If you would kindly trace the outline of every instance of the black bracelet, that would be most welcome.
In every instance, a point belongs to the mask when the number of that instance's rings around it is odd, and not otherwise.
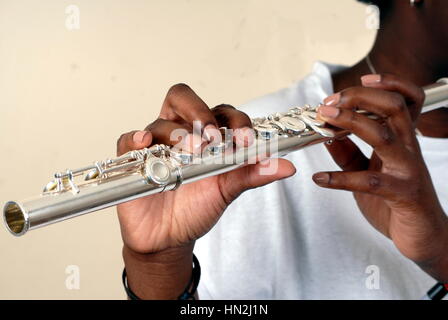
[[[199,284],[201,274],[201,270],[199,262],[196,256],[193,253],[193,263],[192,276],[189,282],[184,291],[178,298],[178,300],[196,300],[195,295],[197,288]],[[124,267],[122,275],[122,279],[123,285],[129,299],[132,300],[143,300],[137,296],[129,287],[127,281],[127,277],[126,270]]]

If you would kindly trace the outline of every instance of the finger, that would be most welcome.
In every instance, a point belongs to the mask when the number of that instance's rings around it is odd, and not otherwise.
[[[152,133],[153,139],[153,143],[169,145],[174,147],[175,149],[182,150],[192,153],[199,153],[205,140],[200,137],[202,136],[192,133],[192,128],[185,123],[179,123],[172,121],[159,118],[151,124],[147,126],[146,130],[148,130]]]
[[[318,109],[320,117],[330,124],[340,128],[346,129],[356,135],[374,148],[378,155],[383,160],[388,160],[392,163],[403,160],[408,155],[404,151],[403,145],[399,143],[397,138],[387,125],[382,125],[377,121],[370,119],[363,115],[351,110],[329,106],[323,106]]]
[[[232,106],[227,104],[221,104],[211,109],[211,110],[219,125],[220,126],[224,126],[229,128],[234,129],[245,127],[251,128],[252,124],[251,120],[248,115],[243,112],[238,110]]]
[[[200,128],[204,128],[208,126],[212,129],[217,129],[217,122],[211,111],[202,99],[186,84],[177,84],[170,88],[164,101],[160,115],[160,118],[180,122],[185,122],[192,126],[194,121],[196,121],[200,124]]]
[[[340,168],[345,171],[357,171],[366,170],[369,165],[369,160],[361,151],[352,140],[347,137],[342,138],[333,140],[330,144],[325,144],[326,147],[333,159]]]
[[[117,155],[119,156],[127,152],[132,150],[136,150],[144,148],[150,145],[152,141],[152,137],[151,132],[145,130],[141,131],[132,131],[121,135],[117,141]]]
[[[255,136],[252,127],[252,123],[250,118],[244,113],[236,109],[230,105],[223,104],[217,106],[212,109],[212,111],[217,121],[219,126],[229,128],[233,130],[233,136],[235,143],[239,146],[248,146],[252,144]]]
[[[406,108],[406,103],[403,96],[395,92],[391,92],[369,87],[351,87],[324,99],[324,105],[338,107],[348,109],[359,109],[371,112],[383,118],[394,116],[402,113]]]
[[[333,189],[345,190],[353,192],[361,192],[383,197],[390,200],[397,199],[401,193],[401,190],[406,190],[406,188],[402,182],[388,175],[373,171],[356,171],[354,172],[320,172],[313,175],[313,181],[321,187]]]
[[[407,109],[407,105],[403,97],[399,93],[386,91],[378,89],[362,87],[354,87],[345,90],[332,96],[327,98],[324,102],[326,106],[338,107],[342,109],[355,110],[359,109],[368,111],[385,119],[392,130],[396,132],[398,136],[402,137],[405,143],[410,145],[414,143],[415,138],[414,127],[411,120],[410,114]]]
[[[284,179],[293,175],[296,173],[296,169],[292,163],[285,159],[269,159],[256,164],[252,164],[224,174],[219,176],[220,189],[222,190],[222,194],[227,203],[231,202],[243,192],[249,189],[260,187],[278,180]]]
[[[180,143],[182,138],[188,134],[192,132],[191,127],[186,124],[176,122],[159,118],[155,121],[148,125],[145,129],[151,131],[153,138],[153,143],[159,144],[174,145]]]
[[[394,91],[400,93],[406,100],[407,104],[411,106],[409,110],[413,119],[415,120],[420,112],[425,99],[425,94],[423,89],[410,81],[403,79],[391,74],[384,74],[382,75],[375,74],[371,75],[366,75],[360,78],[363,86],[368,87],[380,89],[390,91]]]

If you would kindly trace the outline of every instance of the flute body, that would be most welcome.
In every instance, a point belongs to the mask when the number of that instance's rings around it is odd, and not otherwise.
[[[201,155],[197,156],[165,145],[156,145],[139,150],[129,152],[116,158],[96,162],[92,165],[77,169],[56,173],[53,180],[49,182],[39,196],[23,201],[9,201],[4,205],[3,216],[6,228],[15,236],[21,236],[30,230],[99,210],[125,202],[153,194],[177,189],[181,184],[185,184],[233,170],[242,166],[274,156],[282,156],[310,145],[323,142],[347,135],[349,131],[325,127],[325,123],[316,118],[316,107],[304,106],[293,108],[286,112],[273,114],[263,118],[252,119],[255,135],[254,141],[250,146],[238,148],[233,143],[232,136],[227,129],[221,128],[223,140],[210,143]],[[448,79],[445,78],[430,86],[424,88],[426,97],[422,112],[427,112],[448,105]]]

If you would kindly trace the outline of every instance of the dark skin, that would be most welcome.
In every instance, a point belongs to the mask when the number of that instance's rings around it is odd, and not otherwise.
[[[349,139],[336,140],[326,148],[343,171],[316,173],[312,179],[321,187],[352,191],[360,210],[373,227],[391,239],[402,254],[417,264],[426,272],[439,281],[448,283],[448,219],[439,203],[414,132],[416,125],[426,135],[436,137],[448,137],[446,126],[446,110],[437,111],[418,117],[424,97],[420,86],[433,82],[448,73],[442,60],[448,32],[443,24],[448,14],[448,3],[443,0],[429,0],[415,8],[409,7],[409,1],[396,0],[392,3],[371,53],[371,58],[380,75],[360,78],[370,73],[364,61],[334,76],[335,94],[325,100],[326,105],[319,109],[320,116],[332,125],[347,129],[372,146],[374,153],[367,159]],[[176,299],[184,289],[191,275],[192,252],[195,240],[209,231],[218,220],[230,203],[246,190],[288,177],[295,173],[295,167],[286,159],[270,160],[278,166],[276,173],[268,176],[260,174],[260,170],[268,164],[255,164],[221,175],[183,186],[177,190],[140,199],[120,205],[118,210],[124,245],[123,254],[130,287],[140,297],[146,299]],[[173,129],[183,129],[190,133],[192,120],[199,120],[208,128],[207,133],[194,144],[191,135],[184,139],[187,150],[194,151],[204,145],[216,127],[250,128],[251,124],[246,115],[230,106],[225,105],[210,109],[187,85],[175,85],[167,94],[159,118],[143,131],[134,131],[122,135],[118,142],[118,154],[158,143],[174,144],[179,141],[169,135]],[[361,108],[378,115],[382,119],[377,122],[355,112],[353,108]],[[243,145],[250,143],[251,137],[247,130],[241,130],[235,142]],[[383,74],[390,71],[396,75]],[[430,32],[434,27],[438,32]]]
[[[176,299],[184,289],[191,275],[193,242],[209,231],[218,220],[228,205],[244,191],[288,177],[295,173],[295,167],[286,159],[273,159],[268,163],[254,164],[220,175],[201,180],[195,183],[187,184],[172,192],[166,192],[118,205],[118,212],[124,244],[123,253],[129,284],[134,292],[140,297],[146,299]],[[208,126],[226,126],[234,129],[250,127],[251,123],[248,116],[228,105],[217,106],[211,110],[189,87],[183,84],[177,84],[170,89],[163,104],[159,119],[148,126],[145,131],[134,131],[122,135],[118,142],[118,154],[135,149],[139,149],[154,143],[177,144],[178,140],[171,137],[171,132],[176,129],[183,129],[187,132],[191,132],[190,124],[195,119]],[[279,169],[272,175],[263,175],[260,171],[270,163],[277,164]],[[246,145],[251,141],[243,129],[234,142],[241,145]],[[187,150],[194,151],[198,148],[191,147],[190,138],[185,138]],[[217,129],[211,129],[211,135]]]
[[[372,226],[392,240],[402,254],[419,265],[429,274],[442,281],[446,281],[448,274],[448,219],[440,204],[424,161],[414,132],[416,121],[424,99],[424,95],[421,89],[410,82],[391,75],[370,75],[362,78],[363,87],[353,87],[344,90],[324,100],[325,106],[319,108],[319,114],[327,123],[337,127],[347,129],[373,147],[374,151],[370,158],[365,157],[355,144],[349,139],[336,140],[327,147],[333,158],[343,171],[339,172],[324,172],[315,174],[312,179],[321,187],[351,191],[361,211]],[[354,111],[355,107],[369,111],[381,117],[381,121],[373,120]]]
[[[448,61],[446,57],[446,48],[448,44],[448,30],[446,23],[448,16],[448,4],[442,0],[417,1],[416,7],[411,7],[408,0],[385,1],[379,0],[387,3],[384,9],[387,13],[383,19],[373,47],[370,53],[371,60],[378,73],[391,73],[399,76],[419,86],[423,86],[433,83],[439,79],[448,76]],[[420,116],[418,120],[418,129],[427,137],[448,138],[448,109],[439,109]],[[334,92],[339,92],[346,88],[362,85],[360,80],[362,76],[371,72],[364,59],[357,64],[338,73],[333,75]]]

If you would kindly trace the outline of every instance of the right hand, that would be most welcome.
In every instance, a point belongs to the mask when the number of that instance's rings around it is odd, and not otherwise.
[[[284,159],[270,159],[262,163],[252,164],[230,172],[208,178],[182,186],[176,190],[149,196],[118,205],[118,213],[122,235],[125,245],[134,252],[143,254],[158,252],[167,249],[181,247],[189,245],[205,234],[213,227],[229,204],[245,190],[262,186],[280,179],[286,178],[294,174],[296,170],[292,163]],[[145,131],[134,131],[122,134],[117,143],[117,151],[118,155],[137,149],[160,143],[170,145],[176,145],[179,141],[170,140],[171,130],[184,128],[191,133],[192,121],[201,121],[203,128],[207,126],[212,131],[221,126],[225,126],[234,130],[242,128],[251,128],[251,121],[247,115],[228,105],[221,105],[211,109],[185,84],[177,84],[170,89],[165,99],[158,119],[146,127]],[[278,168],[274,174],[270,175],[260,174],[260,170],[270,164],[275,164]],[[236,143],[247,144],[249,140],[237,139]],[[253,130],[241,129],[240,133],[249,133]]]

